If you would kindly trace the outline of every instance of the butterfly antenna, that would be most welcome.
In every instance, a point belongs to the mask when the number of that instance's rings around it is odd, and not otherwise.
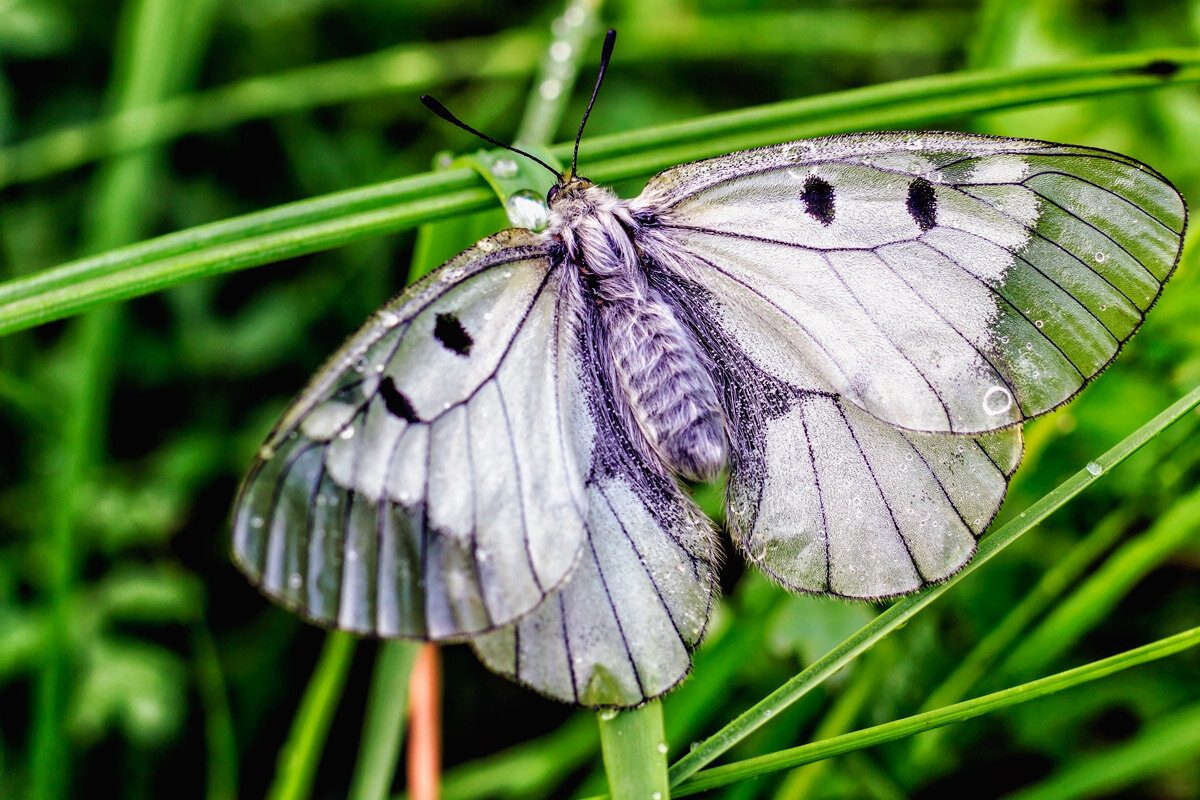
[[[477,130],[463,122],[451,113],[444,105],[434,98],[428,95],[421,95],[420,100],[425,106],[442,119],[500,148],[525,156],[550,171],[557,179],[561,174],[556,169],[532,154],[493,138]]]
[[[581,121],[575,143],[572,161],[571,176],[575,175],[576,171],[580,140],[585,126],[594,104],[601,84],[613,52],[616,35],[615,29],[610,29],[607,33],[603,45],[599,70],[591,98]]]

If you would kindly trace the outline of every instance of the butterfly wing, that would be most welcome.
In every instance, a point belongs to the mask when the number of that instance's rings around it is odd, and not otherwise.
[[[566,583],[544,603],[515,624],[471,640],[472,646],[487,666],[552,698],[588,707],[631,707],[667,692],[686,676],[691,666],[690,652],[704,633],[714,586],[715,546],[711,523],[660,465],[643,462],[613,408],[624,400],[611,394],[598,357],[585,362],[583,395],[590,399],[596,444],[587,477],[587,536],[578,564]],[[595,327],[583,326],[581,352],[598,353]]]
[[[876,598],[910,592],[949,577],[971,559],[979,537],[998,511],[1023,449],[1020,429],[1015,427],[976,436],[918,433],[883,423],[829,390],[816,370],[802,363],[790,365],[787,382],[761,369],[738,340],[717,321],[727,319],[725,298],[717,299],[702,288],[664,270],[653,277],[656,288],[671,300],[713,362],[731,444],[726,518],[733,538],[750,560],[775,579],[795,590],[857,598]]]
[[[839,136],[748,151],[676,167],[658,175],[632,205],[654,222],[661,249],[689,254],[678,267],[721,302],[719,321],[758,365],[783,381],[800,386],[795,364],[813,369],[824,386],[881,421],[916,431],[975,434],[1013,425],[1063,404],[1108,363],[1141,322],[1177,262],[1187,215],[1181,196],[1163,176],[1132,159],[1105,151],[1033,141],[964,135],[883,133]]]
[[[544,240],[526,230],[509,230],[479,242],[384,307],[336,353],[288,409],[259,452],[241,488],[233,514],[235,561],[268,595],[320,623],[362,633],[436,639],[463,637],[506,624],[534,608],[571,573],[584,539],[584,475],[592,445],[588,431],[573,424],[580,397],[576,389],[574,340]]]

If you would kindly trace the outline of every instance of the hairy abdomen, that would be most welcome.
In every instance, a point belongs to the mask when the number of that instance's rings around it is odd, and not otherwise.
[[[692,337],[675,316],[670,306],[652,290],[648,295],[611,300],[601,305],[600,315],[612,357],[612,372],[619,389],[628,402],[634,421],[652,449],[671,471],[687,479],[708,481],[716,477],[726,463],[727,449],[724,418],[709,369],[703,360]]]

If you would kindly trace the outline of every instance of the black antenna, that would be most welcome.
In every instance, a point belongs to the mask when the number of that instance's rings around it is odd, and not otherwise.
[[[435,114],[448,122],[494,145],[527,157],[550,171],[557,179],[561,174],[556,169],[532,154],[497,140],[477,130],[466,124],[453,115],[444,105],[429,95],[422,95],[419,100]]]
[[[588,118],[591,112],[613,51],[616,35],[615,29],[610,29],[606,35],[602,50],[599,72],[593,90],[591,98],[581,121],[575,143],[571,169],[571,175],[575,176],[580,141]]]

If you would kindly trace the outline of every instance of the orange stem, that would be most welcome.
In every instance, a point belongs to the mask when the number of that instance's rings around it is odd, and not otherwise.
[[[441,682],[440,655],[437,645],[430,643],[424,645],[416,656],[410,679],[410,705],[411,711],[408,756],[408,772],[409,794],[411,800],[438,800],[440,793],[441,740],[440,697]]]

